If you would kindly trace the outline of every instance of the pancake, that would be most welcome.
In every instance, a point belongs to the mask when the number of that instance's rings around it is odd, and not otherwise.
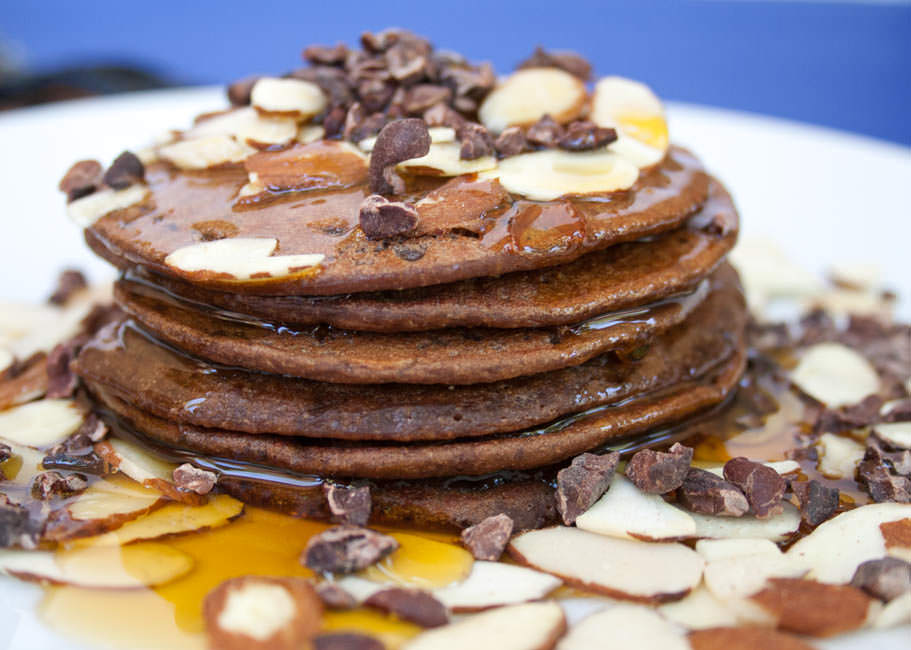
[[[182,299],[198,303],[201,310],[213,307],[268,321],[299,325],[325,324],[344,329],[399,332],[460,327],[488,327],[495,328],[540,327],[574,324],[606,313],[629,308],[688,291],[720,262],[736,241],[738,226],[737,215],[730,197],[717,181],[712,181],[706,203],[683,227],[645,241],[618,244],[602,251],[587,254],[575,261],[558,267],[407,290],[318,297],[294,296],[262,296],[209,290],[165,276],[131,273],[133,281],[151,284]]]
[[[86,241],[95,252],[121,269],[140,266],[160,274],[184,279],[209,288],[266,295],[328,295],[420,287],[568,263],[591,251],[665,232],[683,224],[707,199],[709,178],[694,155],[674,146],[660,163],[643,171],[630,190],[540,203],[507,195],[502,189],[478,188],[500,184],[464,176],[448,182],[454,210],[467,211],[458,222],[477,223],[477,232],[460,227],[446,229],[440,234],[416,235],[400,241],[371,242],[358,226],[358,208],[369,193],[366,183],[337,191],[316,189],[289,193],[286,197],[250,207],[232,207],[234,199],[249,178],[241,165],[231,165],[202,172],[179,171],[161,162],[147,166],[145,178],[150,194],[142,203],[106,214],[85,230]],[[210,273],[180,271],[163,263],[169,253],[204,240],[206,228],[214,223],[235,238],[277,238],[282,255],[325,254],[318,272],[272,279],[229,281]],[[442,180],[423,180],[431,185],[402,195],[399,199],[415,203],[440,187]],[[436,202],[434,212],[451,222],[446,198]],[[464,201],[465,195],[500,193],[493,200]]]
[[[114,324],[83,347],[75,367],[82,378],[108,393],[158,417],[195,426],[249,433],[355,440],[416,441],[477,437],[535,426],[569,414],[666,388],[719,364],[734,353],[739,342],[736,333],[744,329],[743,301],[734,271],[726,264],[711,278],[711,292],[684,323],[650,342],[644,356],[635,361],[608,354],[574,367],[491,384],[459,386],[428,386],[395,384],[354,386],[310,381],[231,368],[216,367],[160,344],[130,322]]]

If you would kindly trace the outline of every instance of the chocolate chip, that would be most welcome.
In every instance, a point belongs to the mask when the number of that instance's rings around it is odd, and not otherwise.
[[[108,426],[92,411],[84,420],[82,424],[73,437],[74,438],[81,436],[87,437],[90,442],[98,442],[105,438],[108,432]]]
[[[7,548],[16,546],[26,549],[35,549],[41,533],[41,524],[31,517],[28,510],[19,505],[0,499],[0,548]]]
[[[427,77],[430,64],[430,48],[427,42],[406,40],[398,42],[386,50],[385,57],[388,69],[392,77],[400,83],[408,85],[415,83]]]
[[[227,98],[233,106],[245,106],[250,104],[253,86],[257,83],[262,76],[250,76],[231,83],[227,88]]]
[[[314,650],[384,650],[386,646],[381,642],[375,638],[366,635],[344,632],[340,633],[324,634],[316,637],[313,641]]]
[[[465,64],[445,65],[440,72],[440,79],[452,87],[455,93],[456,98],[469,98],[477,101],[483,98],[494,86],[496,82],[496,76],[492,66],[488,63],[484,63],[478,66],[472,66]]]
[[[47,471],[37,474],[31,484],[30,493],[33,498],[44,501],[54,498],[61,498],[75,495],[85,490],[88,484],[86,477],[80,474],[70,474],[64,475],[56,471]]]
[[[339,43],[334,46],[328,46],[312,45],[305,48],[302,54],[303,59],[315,64],[332,65],[338,65],[344,63],[348,55],[348,47],[343,43]]]
[[[724,466],[723,470],[725,479],[737,485],[746,496],[750,506],[751,513],[759,519],[765,519],[783,513],[782,499],[786,486],[786,482],[775,470],[762,464],[751,461],[744,457],[738,457],[728,461]]]
[[[591,81],[592,67],[588,61],[578,54],[569,51],[559,52],[549,52],[538,46],[530,57],[518,65],[518,69],[541,67],[558,67],[585,82]]]
[[[357,606],[357,600],[347,591],[334,582],[324,581],[315,585],[316,592],[323,604],[332,609],[343,610],[351,609]]]
[[[395,244],[393,250],[397,257],[406,261],[416,261],[422,258],[426,252],[426,247],[422,245],[417,245]]]
[[[140,182],[144,181],[145,170],[144,166],[140,159],[134,154],[128,151],[124,151],[114,160],[112,164],[103,176],[103,182],[110,187],[116,189],[123,189]]]
[[[213,472],[198,468],[188,463],[184,463],[173,470],[172,476],[175,484],[178,490],[203,495],[210,493],[215,486],[217,479],[217,475]]]
[[[71,365],[75,358],[79,348],[85,341],[84,337],[80,337],[79,340],[73,340],[59,344],[55,347],[48,356],[47,364],[48,386],[46,393],[47,398],[58,398],[71,397],[75,391],[78,384],[78,378],[71,369]]]
[[[543,115],[538,121],[527,128],[525,134],[526,139],[533,144],[545,147],[556,147],[564,134],[563,127],[550,117],[550,115]]]
[[[416,229],[418,222],[418,212],[412,206],[399,202],[391,202],[379,195],[374,194],[367,197],[362,203],[359,210],[359,223],[366,236],[370,239],[385,239],[397,236],[407,235]]]
[[[711,472],[697,468],[689,468],[685,478],[677,493],[678,502],[685,508],[693,512],[718,516],[739,517],[745,514],[749,509],[749,504],[745,496],[736,485],[724,480]]]
[[[429,84],[419,84],[412,87],[407,90],[403,99],[402,104],[405,111],[410,114],[420,114],[438,104],[445,105],[449,102],[452,96],[452,90],[445,86]]]
[[[880,420],[879,412],[884,402],[883,398],[876,394],[865,397],[860,403],[835,409],[824,409],[820,414],[815,424],[815,429],[820,432],[837,433],[867,426]]]
[[[394,194],[398,183],[393,180],[399,180],[394,171],[395,165],[406,160],[426,155],[429,150],[431,142],[426,123],[419,118],[408,118],[394,121],[384,126],[378,136],[370,160],[369,175],[371,191],[377,194]]]
[[[102,184],[103,168],[97,160],[82,160],[71,166],[58,185],[59,189],[67,195],[67,201],[71,202],[93,193]]]
[[[428,126],[445,126],[456,129],[462,126],[466,121],[464,117],[447,105],[441,102],[426,110],[423,115],[423,119]]]
[[[485,127],[476,123],[467,123],[458,129],[457,137],[461,143],[460,154],[460,159],[465,160],[474,160],[486,156],[490,156],[494,154],[493,139]]]
[[[875,502],[886,502],[911,503],[911,479],[893,474],[881,463],[871,460],[864,460],[858,464],[857,470],[858,482],[868,493]]]
[[[56,288],[49,298],[48,301],[52,304],[60,306],[65,305],[74,294],[88,286],[85,276],[79,270],[67,269],[62,272],[58,277]]]
[[[302,563],[315,572],[350,573],[363,569],[381,560],[399,547],[398,542],[392,537],[358,526],[343,525],[331,528],[310,539],[302,555]]]
[[[911,591],[911,563],[896,557],[884,557],[884,558],[865,561],[858,566],[849,585],[860,589],[880,600],[888,602],[902,595]]]
[[[357,89],[357,93],[360,101],[368,112],[376,112],[381,111],[387,106],[395,91],[395,86],[392,84],[383,80],[375,79],[365,79],[358,84]]]
[[[617,451],[601,455],[586,452],[574,458],[569,466],[560,470],[557,475],[556,504],[562,519],[566,525],[572,525],[579,515],[587,511],[608,489],[619,459]]]
[[[617,140],[617,131],[612,128],[604,128],[586,120],[581,120],[569,124],[558,143],[560,148],[571,151],[582,151],[596,149],[607,145]]]
[[[799,501],[801,514],[804,521],[811,526],[817,526],[832,516],[838,508],[839,502],[839,492],[837,488],[824,486],[819,480],[812,480],[805,482],[791,481],[790,486],[792,491]]]
[[[911,476],[911,450],[906,449],[902,450],[891,451],[887,450],[888,445],[874,432],[867,439],[867,444],[864,459],[885,465],[888,470],[895,474],[902,476]]]
[[[653,494],[663,494],[671,491],[681,486],[687,475],[693,455],[693,449],[676,443],[666,452],[661,452],[650,449],[644,449],[635,453],[628,463],[625,474],[640,490]]]
[[[346,117],[344,132],[346,138],[356,143],[364,139],[378,134],[388,121],[386,116],[382,113],[377,113],[361,118],[357,122],[361,109],[357,111],[353,106]],[[356,107],[360,107],[360,104],[355,104]]]
[[[344,129],[347,113],[344,107],[339,105],[331,108],[327,113],[323,119],[324,137],[331,138],[340,135]]]
[[[486,518],[477,524],[463,530],[461,534],[462,543],[471,551],[474,558],[478,560],[497,561],[502,555],[508,543],[514,527],[514,521],[507,515],[503,513]]]
[[[352,487],[328,483],[324,483],[322,487],[333,522],[362,526],[366,525],[369,519],[371,511],[371,494],[369,486]]]
[[[376,592],[365,601],[364,605],[392,614],[399,618],[427,628],[439,627],[449,622],[449,616],[446,607],[430,593],[421,590],[393,587]]]
[[[505,157],[519,154],[531,150],[531,147],[520,127],[514,126],[505,129],[497,138],[494,143],[495,148],[500,155]]]
[[[381,53],[399,41],[402,37],[411,34],[403,30],[395,28],[391,28],[376,33],[368,32],[361,33],[361,43],[364,48],[373,53]]]

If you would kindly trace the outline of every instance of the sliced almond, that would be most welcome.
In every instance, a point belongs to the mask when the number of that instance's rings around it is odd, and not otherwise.
[[[704,629],[716,627],[734,626],[742,621],[737,612],[726,603],[718,599],[703,585],[694,590],[684,598],[678,601],[662,605],[657,609],[665,618],[689,629]]]
[[[448,625],[427,631],[403,645],[404,650],[464,650],[468,648],[475,650],[550,650],[567,627],[562,609],[556,603],[546,602],[514,605],[495,609],[467,617]]]
[[[112,467],[145,487],[154,488],[174,500],[195,504],[201,504],[206,500],[194,493],[177,490],[173,480],[173,473],[178,465],[160,460],[133,442],[117,438],[110,438],[95,445],[95,451]]]
[[[96,535],[110,531],[149,512],[165,503],[163,496],[156,490],[142,487],[131,480],[117,476],[112,476],[94,482],[66,508],[70,520],[60,520],[54,528],[48,530],[48,537],[59,540]]]
[[[15,358],[11,351],[0,345],[0,377],[2,377],[2,374],[13,365]]]
[[[638,180],[639,169],[626,159],[608,150],[597,150],[585,152],[570,152],[555,150],[547,150],[508,157],[500,162],[499,167],[494,171],[481,174],[483,178],[497,178],[508,192],[522,195],[533,200],[548,201],[564,196],[599,194],[628,189]]]
[[[665,602],[681,598],[700,583],[704,562],[701,557],[683,544],[671,543],[653,543],[613,538],[570,527],[553,527],[521,534],[511,540],[509,551],[519,562],[562,578],[567,584],[617,598],[645,602]]]
[[[814,650],[814,647],[797,637],[772,630],[754,627],[718,627],[692,632],[689,637],[690,644],[693,650]]]
[[[866,505],[844,512],[821,524],[811,533],[794,544],[786,554],[809,571],[808,577],[821,582],[839,584],[849,583],[859,565],[864,561],[881,558],[887,554],[885,539],[880,525],[911,517],[911,504],[882,503]]]
[[[481,123],[493,133],[499,133],[509,126],[531,124],[548,114],[559,123],[566,123],[579,116],[586,101],[586,88],[579,79],[564,71],[556,68],[528,68],[512,74],[490,92],[480,107],[478,113]]]
[[[253,146],[258,145],[286,144],[308,129],[322,127],[305,127],[299,130],[297,122],[291,118],[260,115],[253,107],[245,107],[212,116],[200,121],[191,129],[184,134],[184,139],[188,141],[209,136],[232,136],[239,142]]]
[[[657,494],[648,494],[640,490],[621,474],[615,474],[608,491],[587,511],[577,518],[575,524],[578,528],[599,534],[628,539],[638,539],[646,541],[662,541],[694,536],[696,529],[695,522],[689,513],[674,507]]]
[[[770,578],[787,577],[800,577],[808,571],[792,558],[780,553],[776,555],[765,553],[758,554],[742,555],[717,559],[707,563],[704,574],[705,585],[716,598],[724,602],[747,597],[763,589]]]
[[[733,538],[729,539],[702,539],[697,542],[695,548],[698,553],[704,557],[707,562],[746,555],[760,555],[781,556],[781,551],[777,545],[768,539],[756,538]]]
[[[796,532],[800,525],[801,517],[799,511],[789,503],[783,503],[784,509],[782,514],[766,519],[758,519],[751,515],[746,515],[738,518],[703,515],[696,513],[690,513],[696,523],[696,532],[694,537],[701,538],[723,539],[730,538],[758,538],[776,541],[783,541]]]
[[[84,421],[84,414],[74,401],[69,399],[46,399],[14,407],[0,412],[0,438],[15,443],[36,448],[48,447],[61,442],[75,432]]]
[[[806,350],[795,368],[790,374],[790,380],[805,393],[832,408],[859,403],[866,397],[878,391],[880,382],[877,373],[866,359],[854,350],[842,344],[829,342],[817,344]]]
[[[162,147],[159,151],[160,156],[181,169],[194,170],[211,168],[232,163],[240,163],[248,156],[256,152],[254,148],[240,142],[228,135],[210,135],[188,140],[184,140]]]
[[[227,276],[236,280],[246,280],[270,277],[285,277],[320,264],[325,256],[321,254],[288,255],[272,256],[278,245],[277,239],[269,238],[231,238],[195,244],[178,249],[166,257],[165,265],[186,273],[220,276]]]
[[[300,128],[296,137],[296,141],[304,144],[308,144],[322,140],[325,135],[325,128],[319,125],[305,125]]]
[[[95,192],[89,195],[71,202],[67,206],[67,214],[79,227],[86,228],[90,227],[103,216],[114,211],[123,209],[142,202],[147,196],[149,192],[147,186],[140,184],[134,184],[124,189],[118,190],[107,188]]]
[[[0,411],[36,400],[44,395],[48,389],[49,381],[47,370],[47,356],[36,359],[14,377],[0,377]]]
[[[892,446],[903,449],[911,449],[911,422],[894,422],[896,423],[877,424],[874,428],[878,436],[887,443]]]
[[[885,628],[911,624],[911,592],[908,592],[887,603],[882,609],[872,622],[872,626],[876,628]]]
[[[313,83],[298,79],[265,77],[258,80],[253,87],[251,93],[251,103],[254,108],[262,113],[278,115],[303,120],[309,119],[324,110],[327,105],[327,99],[320,87]]]
[[[651,608],[635,605],[617,604],[595,613],[574,624],[557,646],[557,650],[589,650],[593,648],[605,647],[605,640],[609,639],[609,647],[618,648],[652,648],[665,650],[688,650],[689,646],[684,630]]]
[[[595,86],[592,109],[590,117],[598,126],[615,128],[621,133],[637,140],[661,152],[667,151],[669,142],[668,129],[663,107],[661,102],[651,89],[643,83],[617,76],[611,76],[600,79]]]
[[[0,550],[0,570],[24,580],[55,584],[64,584],[87,588],[112,589],[132,589],[163,585],[185,575],[192,569],[194,562],[190,556],[167,545],[155,543],[142,543],[123,547],[91,547],[57,552],[43,551]]]
[[[744,286],[751,310],[759,316],[769,300],[782,297],[790,298],[812,296],[822,290],[822,282],[805,268],[794,263],[774,240],[761,238],[741,238],[731,254],[731,260],[738,271]]]
[[[448,177],[480,172],[495,169],[498,161],[492,156],[485,156],[472,160],[461,160],[460,155],[461,144],[453,142],[446,142],[442,143],[431,144],[427,155],[407,160],[399,164],[398,168],[405,172],[417,175],[440,176]]]
[[[864,458],[865,448],[861,444],[846,436],[824,433],[816,442],[818,453],[817,469],[828,478],[854,478],[857,464]]]
[[[477,561],[473,564],[471,572],[465,580],[433,591],[434,596],[453,612],[472,612],[507,605],[541,599],[559,586],[562,582],[554,576],[523,567],[496,562]]]
[[[893,302],[883,297],[882,293],[863,290],[859,290],[836,288],[811,296],[804,301],[804,311],[810,311],[816,309],[822,309],[835,317],[847,317],[851,315],[861,315],[881,318],[885,320],[891,319],[894,306]]]

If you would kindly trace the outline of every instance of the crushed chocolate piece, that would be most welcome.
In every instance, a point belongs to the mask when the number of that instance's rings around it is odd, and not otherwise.
[[[851,586],[855,587],[880,600],[888,602],[902,595],[911,591],[911,563],[896,557],[884,557],[884,558],[865,561],[858,566],[850,582]]]
[[[331,138],[339,135],[343,132],[347,116],[347,112],[342,106],[338,105],[333,107],[328,111],[323,120],[324,137]]]
[[[59,398],[72,397],[78,385],[78,377],[71,369],[71,365],[85,339],[82,337],[56,345],[48,356],[47,364],[48,384],[46,394],[47,398]]]
[[[782,501],[786,485],[785,480],[773,469],[762,464],[751,461],[744,457],[739,457],[729,460],[724,466],[723,472],[725,479],[735,484],[745,495],[750,505],[750,512],[759,519],[765,519],[783,513]]]
[[[188,463],[185,463],[175,468],[172,474],[174,482],[178,490],[203,495],[210,493],[215,486],[217,479],[217,475],[213,472],[198,468]]]
[[[26,549],[32,549],[36,548],[42,529],[41,524],[32,518],[27,510],[21,506],[5,499],[0,501],[0,548],[20,547]]]
[[[885,449],[888,445],[874,433],[868,437],[864,460],[874,461],[879,464],[884,464],[891,472],[900,476],[911,476],[911,450],[906,450],[888,451]]]
[[[835,323],[831,316],[825,311],[821,309],[815,309],[802,317],[799,323],[802,332],[797,342],[799,346],[809,346],[818,343],[833,340],[837,333],[837,328]]]
[[[463,125],[466,121],[459,113],[444,103],[440,102],[425,111],[422,117],[425,123],[431,127],[444,126],[457,129]]]
[[[911,398],[905,398],[896,400],[889,404],[889,408],[882,417],[883,422],[907,422],[911,421]]]
[[[879,413],[884,401],[881,396],[873,394],[866,397],[859,403],[835,409],[825,409],[819,414],[814,427],[816,431],[823,433],[838,433],[849,430],[868,426],[880,420]]]
[[[344,63],[348,55],[348,48],[345,44],[340,42],[333,46],[328,46],[312,45],[305,48],[302,54],[303,59],[315,64],[330,65],[340,65]]]
[[[94,413],[90,413],[78,431],[62,442],[49,449],[42,462],[43,468],[49,470],[58,470],[75,471],[95,475],[102,475],[110,473],[111,469],[109,464],[95,452],[91,435],[100,426],[107,430]]]
[[[366,138],[377,135],[388,122],[387,116],[382,113],[375,113],[365,117],[357,123],[349,122],[347,116],[345,124],[345,137],[353,142],[357,143]],[[349,111],[349,117],[353,113]]]
[[[56,288],[47,301],[52,304],[60,306],[65,305],[74,294],[80,291],[88,286],[86,278],[80,271],[72,269],[67,269],[59,274]]]
[[[84,420],[82,424],[73,437],[83,436],[87,437],[90,442],[98,442],[105,438],[108,432],[108,427],[94,412],[90,412]]]
[[[261,76],[250,76],[231,83],[227,88],[227,97],[232,106],[245,106],[250,104],[253,86],[260,80]]]
[[[697,468],[690,468],[682,484],[677,492],[677,499],[679,504],[690,511],[702,514],[731,517],[740,517],[749,511],[749,505],[747,499],[737,486],[708,471]]]
[[[825,521],[835,513],[839,504],[839,492],[837,488],[825,486],[819,481],[814,479],[806,482],[790,481],[791,490],[798,500],[802,519],[811,526],[816,526]]]
[[[59,183],[58,188],[67,195],[67,201],[71,202],[93,193],[102,184],[103,168],[97,160],[81,160],[71,166]]]
[[[392,237],[406,235],[412,232],[417,228],[419,216],[417,211],[413,206],[400,202],[391,202],[381,195],[375,194],[367,197],[362,203],[359,210],[359,222],[362,229],[368,239],[386,239]]]
[[[619,455],[616,451],[606,454],[584,453],[574,458],[569,466],[560,470],[557,475],[556,503],[563,522],[567,525],[572,525],[579,516],[590,508],[608,489],[619,460]]]
[[[31,484],[30,493],[33,498],[44,501],[54,498],[61,498],[75,495],[85,490],[88,485],[86,477],[76,473],[64,475],[56,471],[47,471],[37,474]]]
[[[517,126],[513,126],[505,129],[495,140],[494,145],[497,151],[501,156],[506,157],[520,154],[532,150],[521,128]]]
[[[458,138],[461,143],[460,154],[460,159],[465,160],[475,160],[482,157],[493,155],[494,151],[493,139],[485,127],[476,123],[465,123],[458,131]]]
[[[585,151],[603,147],[617,140],[618,136],[615,129],[600,127],[592,122],[585,120],[579,120],[568,125],[558,143],[560,148],[571,151]]]
[[[417,82],[427,77],[430,70],[430,56],[431,48],[429,43],[420,39],[408,39],[399,41],[387,49],[384,54],[388,69],[393,78],[402,84],[409,85]]]
[[[413,245],[397,244],[393,246],[393,250],[397,257],[406,261],[416,261],[422,258],[426,252],[426,247],[422,245]]]
[[[360,39],[363,47],[370,52],[375,53],[381,53],[403,38],[411,37],[418,38],[408,32],[397,28],[391,28],[376,33],[368,32],[363,32]]]
[[[911,479],[893,474],[882,463],[872,460],[863,460],[857,466],[857,481],[868,493],[875,502],[886,502],[911,503]]]
[[[144,181],[145,173],[144,165],[136,155],[129,151],[124,151],[115,159],[103,176],[104,183],[110,187],[116,189],[124,189],[134,184],[139,183]]]
[[[315,572],[350,573],[363,569],[379,561],[397,549],[400,545],[394,538],[362,527],[346,525],[331,528],[310,539],[302,555],[302,563]]]
[[[323,490],[333,522],[362,526],[366,525],[369,519],[371,511],[371,494],[369,486],[351,487],[329,483],[323,483]]]
[[[431,84],[417,84],[406,91],[402,102],[402,106],[405,111],[410,114],[419,114],[439,104],[445,107],[452,98],[452,91],[449,87]]]
[[[317,84],[327,97],[330,106],[346,108],[351,105],[354,100],[353,86],[344,71],[334,67],[323,65],[318,65],[308,68],[303,68],[292,71],[289,77]]]
[[[517,69],[548,67],[555,67],[565,71],[585,82],[591,81],[592,76],[592,67],[590,63],[577,53],[568,51],[556,52],[548,52],[538,45],[531,56],[518,65]]]
[[[313,644],[314,650],[384,650],[386,646],[376,638],[360,634],[347,632],[339,633],[324,634],[319,636],[314,639]]]
[[[681,486],[686,478],[693,455],[693,449],[676,443],[666,452],[661,452],[650,449],[644,449],[634,454],[627,465],[625,474],[640,490],[652,494],[663,494],[671,491]]]
[[[430,593],[422,590],[393,587],[376,592],[365,601],[364,605],[392,614],[403,620],[411,622],[426,628],[438,627],[449,622],[449,615],[445,606]]]
[[[426,123],[419,118],[406,118],[386,124],[379,133],[370,160],[369,175],[371,192],[378,194],[395,194],[398,185],[401,191],[401,180],[395,175],[394,166],[403,161],[423,156],[428,153],[431,141]]]
[[[503,513],[486,518],[477,524],[462,530],[461,537],[463,543],[477,560],[496,561],[500,559],[508,543],[514,527],[514,521],[507,515]]]
[[[376,79],[365,79],[358,84],[357,91],[361,103],[368,112],[375,112],[382,111],[387,105],[391,99],[395,91],[395,86],[387,81]]]
[[[546,114],[540,118],[537,122],[531,125],[526,129],[525,136],[528,141],[536,145],[547,147],[556,147],[564,134],[563,127],[550,116]]]
[[[323,581],[315,585],[315,589],[317,594],[325,606],[332,609],[343,610],[352,609],[357,606],[357,601],[351,594],[336,583],[329,581]]]
[[[460,64],[445,65],[440,73],[440,79],[452,87],[455,93],[456,99],[463,99],[480,100],[493,88],[496,82],[496,77],[493,67],[488,63],[484,63],[478,66],[472,66],[465,64]],[[459,109],[458,102],[453,104]]]
[[[96,304],[82,320],[80,326],[87,335],[92,335],[105,326],[122,318],[124,314],[119,307],[113,304]]]

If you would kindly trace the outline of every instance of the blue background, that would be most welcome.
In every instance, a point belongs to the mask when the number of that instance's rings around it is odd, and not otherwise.
[[[0,4],[0,35],[17,45],[29,70],[43,71],[69,64],[111,62],[142,64],[178,83],[221,83],[249,73],[284,71],[298,65],[301,47],[310,43],[355,42],[360,31],[398,24],[428,36],[440,47],[459,50],[475,60],[491,60],[499,71],[508,71],[539,43],[547,47],[573,49],[591,58],[599,74],[617,73],[647,81],[665,98],[760,112],[849,130],[911,145],[911,2],[798,2],[685,0],[505,2],[380,1],[356,3],[333,0],[266,2],[167,1],[5,0]]]

